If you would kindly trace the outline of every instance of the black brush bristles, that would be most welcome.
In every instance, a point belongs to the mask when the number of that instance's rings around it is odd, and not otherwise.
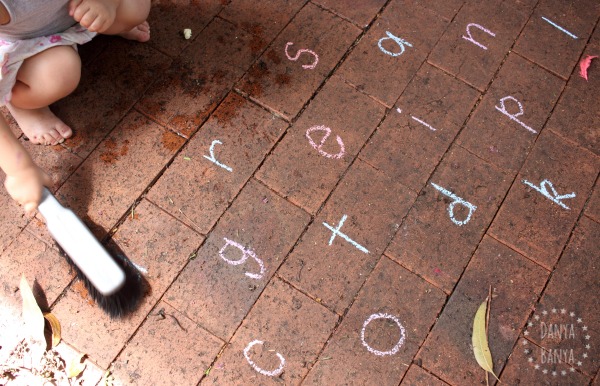
[[[125,317],[135,311],[139,306],[146,291],[146,281],[138,270],[128,258],[123,254],[117,253],[111,255],[116,263],[123,269],[125,276],[125,283],[118,291],[111,295],[104,295],[97,290],[83,273],[58,244],[56,244],[61,254],[76,273],[77,277],[84,285],[89,295],[101,309],[109,315],[113,319]]]

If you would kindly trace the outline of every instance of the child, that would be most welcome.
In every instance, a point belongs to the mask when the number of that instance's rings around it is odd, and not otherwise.
[[[0,0],[0,104],[5,104],[23,132],[32,143],[51,145],[61,143],[72,135],[72,130],[49,110],[48,106],[73,92],[79,83],[81,71],[81,62],[76,50],[76,45],[88,42],[97,34],[119,35],[125,38],[142,42],[149,40],[150,32],[147,20],[150,8],[150,0]],[[6,174],[5,186],[11,197],[21,204],[28,213],[33,212],[39,203],[43,186],[50,184],[50,179],[33,161],[10,130],[4,119],[0,116],[0,167]]]

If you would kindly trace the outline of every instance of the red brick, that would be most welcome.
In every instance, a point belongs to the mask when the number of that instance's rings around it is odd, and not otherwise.
[[[595,63],[588,70],[588,77],[587,81],[579,75],[579,67],[570,79],[547,124],[547,128],[572,141],[600,156],[600,134],[597,127],[600,116],[598,98],[593,97],[600,89],[600,76],[593,70],[597,68],[598,58]],[[597,29],[592,41],[583,54],[582,58],[597,55],[600,50],[600,29]]]
[[[133,112],[127,116],[111,134],[100,145],[64,185],[60,189],[57,196],[62,203],[69,207],[85,220],[98,237],[102,232],[101,228],[107,230],[113,227],[161,170],[183,143],[184,139],[176,135],[137,113]]]
[[[102,367],[107,368],[138,328],[141,323],[188,261],[190,257],[202,242],[202,237],[148,202],[144,200],[135,210],[133,218],[129,217],[113,237],[117,245],[130,260],[141,268],[151,290],[149,294],[143,299],[139,309],[128,318],[112,320],[97,307],[87,296],[87,292],[79,282],[75,282],[64,297],[54,307],[53,312],[61,322],[63,339],[87,354],[89,358]]]
[[[419,386],[423,385],[432,386],[447,386],[448,384],[442,381],[437,378],[416,365],[412,365],[403,380],[401,384],[408,386]]]
[[[592,1],[579,1],[545,0],[539,3],[520,36],[515,45],[514,51],[534,62],[558,74],[565,79],[569,78],[592,31],[600,14],[600,3]],[[541,18],[546,18],[578,37],[576,39],[561,31]]]
[[[11,130],[15,136],[15,137],[20,138],[23,134],[21,130],[12,116],[6,107],[7,106],[0,106],[0,113],[5,120]]]
[[[570,364],[591,377],[600,368],[600,364],[597,360],[600,350],[595,343],[597,339],[596,331],[600,331],[600,321],[598,317],[600,313],[600,305],[589,293],[590,289],[595,288],[600,281],[600,266],[597,261],[597,254],[600,247],[600,224],[586,218],[582,217],[545,290],[542,298],[533,315],[529,320],[533,325],[527,327],[528,334],[527,338],[550,350],[573,350],[575,362]],[[551,326],[567,326],[569,332],[561,332],[561,339],[553,339]],[[558,371],[568,369],[568,364],[562,363],[555,365]],[[573,335],[569,334],[571,324],[573,328]],[[582,357],[584,353],[588,354],[587,358]],[[585,345],[590,345],[589,350]]]
[[[203,234],[207,234],[260,164],[279,138],[286,130],[287,124],[232,92],[202,128],[187,145],[169,168],[152,189],[147,197],[177,218]],[[214,151],[215,158],[226,167],[231,168],[232,172],[209,161],[205,156],[210,156],[211,143],[218,139],[222,144],[215,144]]]
[[[15,240],[22,230],[27,225],[28,220],[25,216],[23,209],[9,196],[8,192],[4,189],[5,175],[4,173],[0,173],[0,207],[3,209],[0,212],[0,229],[2,230],[0,233],[0,254]]]
[[[449,0],[442,2],[435,0],[419,0],[418,4],[435,12],[441,16],[449,20],[452,20],[463,6],[464,0]],[[537,0],[527,0],[535,2]]]
[[[28,141],[21,140],[22,145],[31,156],[35,163],[45,171],[51,178],[53,183],[50,189],[55,192],[67,179],[83,161],[81,158],[74,154],[64,147],[60,146],[42,146],[32,144]]]
[[[159,379],[161,385],[196,385],[219,352],[224,343],[215,337],[206,332],[193,322],[164,302],[160,302],[148,316],[136,334],[112,365],[111,370],[117,384],[128,385],[148,385],[155,384]]]
[[[490,285],[494,292],[490,313],[488,337],[496,374],[500,373],[519,336],[519,329],[524,325],[534,303],[542,290],[549,273],[534,263],[494,240],[486,236],[483,240],[438,320],[428,336],[418,355],[418,360],[422,360],[423,367],[450,384],[461,385],[471,385],[483,383],[484,372],[478,365],[473,355],[472,341],[471,337],[474,316],[479,306],[487,298]]]
[[[423,8],[410,2],[402,0],[392,0],[368,32],[361,40],[340,68],[338,74],[361,90],[377,99],[387,106],[391,107],[420,67],[431,49],[442,34],[448,23],[432,11]],[[404,52],[395,57],[385,53],[379,48],[379,41],[384,49],[394,54],[400,54],[401,50],[400,44],[394,42],[387,33],[388,32],[408,43],[412,46],[403,44]]]
[[[418,192],[424,185],[464,123],[479,96],[478,92],[434,67],[426,64],[420,70],[406,89],[394,108],[390,112],[383,123],[360,154],[360,158],[392,177],[397,181]],[[434,131],[414,119],[422,121],[433,127]]]
[[[279,280],[274,280],[268,286],[223,353],[217,360],[209,375],[204,379],[204,383],[226,385],[242,383],[268,385],[299,385],[331,333],[337,321],[337,316],[286,284]],[[260,370],[273,372],[282,364],[279,355],[284,358],[283,373],[271,377],[260,373],[254,369],[244,355],[245,349],[248,357]],[[260,341],[265,344],[256,344],[249,347],[250,343]]]
[[[289,129],[287,134],[267,159],[257,174],[259,179],[294,203],[311,213],[315,213],[330,193],[384,115],[384,108],[371,99],[353,89],[335,76],[326,85],[304,112],[299,120]],[[330,128],[330,138],[326,139],[327,133],[324,129],[312,131],[309,135],[314,144],[314,148],[307,137],[307,131],[320,126]],[[326,153],[337,156],[343,152],[341,159],[329,158]],[[345,148],[339,147],[338,136],[343,143]],[[319,149],[325,154],[320,154]]]
[[[590,198],[588,202],[585,210],[585,214],[591,218],[595,219],[598,222],[600,222],[600,183],[596,181],[596,185]]]
[[[255,37],[219,18],[215,18],[182,53],[147,92],[137,105],[137,109],[178,133],[187,137],[193,134],[231,89],[235,81],[240,78],[267,43],[255,41]]]
[[[305,383],[310,385],[337,384],[358,384],[397,385],[407,369],[409,363],[428,333],[443,305],[446,297],[442,292],[385,257],[383,257],[365,284],[348,313],[309,374]],[[403,332],[397,323],[402,326]],[[374,316],[373,320],[366,324]]]
[[[360,30],[348,22],[310,3],[296,15],[296,16],[249,71],[239,85],[241,90],[287,119],[290,120],[297,115],[316,90],[325,80],[341,58],[359,34]],[[314,64],[315,60],[314,56],[308,53],[301,54],[296,61],[288,60],[287,53],[294,59],[302,48],[313,51],[319,58],[315,68],[302,68]],[[287,43],[293,43],[288,49],[286,54]]]
[[[322,211],[284,264],[279,273],[284,279],[317,298],[340,314],[351,304],[352,300],[375,265],[381,254],[397,230],[414,199],[414,194],[382,173],[363,162],[357,161],[335,190]],[[324,222],[334,229],[338,227],[344,215],[348,217],[340,231],[369,252],[366,253],[346,240],[338,234],[329,246],[333,231],[325,227]]]
[[[407,268],[425,278],[448,293],[452,290],[493,218],[509,187],[511,181],[506,174],[459,147],[454,147],[439,165],[430,182],[423,190],[386,252],[391,257]],[[456,200],[436,189],[433,183],[476,207],[468,221],[469,210],[465,204],[455,204],[453,211],[456,222],[467,222],[460,225],[453,222],[449,213],[450,205]]]
[[[386,2],[385,0],[375,0],[361,1],[359,2],[351,0],[317,0],[316,3],[351,21],[362,28],[365,28],[375,17],[379,13]]]
[[[452,23],[429,56],[428,61],[482,91],[486,89],[526,22],[530,11],[526,7],[516,6],[510,2],[473,1],[465,4],[458,13]],[[466,27],[471,24],[476,24],[469,29],[473,39],[479,43],[478,45],[463,37],[468,35]],[[482,27],[486,30],[479,29],[475,25]],[[489,34],[485,30],[489,31],[494,35]]]
[[[2,296],[11,299],[11,304],[21,309],[21,297],[18,291],[21,275],[24,274],[32,288],[38,287],[39,291],[33,291],[40,294],[40,307],[47,311],[72,280],[74,275],[70,267],[62,256],[55,250],[45,243],[36,238],[28,232],[22,232],[11,246],[1,254],[2,269],[0,271],[0,288],[2,288]]]
[[[56,103],[52,107],[56,114],[60,118],[74,130],[74,136],[63,144],[84,159],[88,156],[127,113],[146,89],[169,65],[170,59],[149,46],[145,44],[129,42],[122,39],[114,39],[109,42],[109,46],[88,66],[83,67],[81,83],[74,93]]]
[[[554,266],[589,195],[600,168],[600,161],[591,154],[548,131],[543,133],[538,140],[531,154],[516,180],[490,228],[490,234],[549,269]],[[559,195],[577,194],[574,198],[565,198],[562,202],[568,209],[562,207],[524,183],[524,179],[537,187],[544,181],[548,179]],[[553,188],[548,185],[546,189],[551,196]]]
[[[301,8],[306,4],[307,0],[294,0],[288,1],[266,0],[259,2],[251,0],[233,0],[220,12],[219,17],[223,18],[233,23],[256,36],[270,42],[276,35],[280,33]]]
[[[538,385],[536,384],[568,386],[588,385],[591,377],[584,375],[577,371],[572,372],[569,367],[563,367],[557,368],[551,365],[542,363],[540,348],[523,339],[519,339],[514,351],[511,355],[500,378],[503,384],[518,385]],[[561,374],[562,371],[566,371],[566,375]],[[540,367],[536,369],[536,364]],[[547,373],[542,373],[545,369]],[[528,361],[532,358],[533,362]],[[552,374],[555,370],[556,375]]]
[[[459,144],[484,159],[502,168],[515,172],[520,169],[536,139],[543,127],[564,86],[564,81],[517,55],[510,54],[495,80],[465,128],[461,133],[458,139]],[[517,118],[525,125],[536,132],[534,133],[498,110],[504,105],[505,110],[510,114],[516,114],[520,111],[516,101],[510,98],[501,102],[506,97],[516,98],[522,106],[524,113]]]
[[[151,38],[148,44],[172,57],[174,57],[181,53],[183,49],[189,46],[190,42],[198,36],[203,29],[223,7],[223,0],[217,0],[201,1],[197,0],[158,0],[153,2],[148,20],[151,28]],[[192,33],[192,39],[186,40],[183,35],[183,29],[191,29]]]
[[[309,220],[308,215],[277,196],[260,184],[253,180],[247,184],[231,207],[220,220],[194,259],[190,262],[165,295],[164,300],[212,333],[225,340],[231,337],[273,275],[296,242]],[[260,264],[249,252],[245,254],[234,246],[229,244],[225,239],[243,246],[246,251],[252,251],[263,264],[264,272],[261,272]],[[241,264],[229,264],[225,259],[235,262],[243,261],[244,255],[248,260]],[[263,275],[259,280],[246,274],[259,275]],[[220,257],[221,249],[224,257]]]

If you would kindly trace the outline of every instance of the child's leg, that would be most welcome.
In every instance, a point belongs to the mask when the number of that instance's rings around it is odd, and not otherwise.
[[[121,0],[118,7],[115,22],[102,34],[113,35],[119,35],[127,39],[144,42],[150,39],[150,32],[147,20],[150,10],[151,0]]]
[[[22,130],[32,143],[49,144],[56,144],[61,142],[72,135],[72,130],[51,112],[48,106],[73,92],[77,86],[81,75],[81,63],[78,53],[70,46],[56,46],[41,52],[25,60],[17,74],[17,81],[12,90],[12,97],[10,102],[7,106]]]

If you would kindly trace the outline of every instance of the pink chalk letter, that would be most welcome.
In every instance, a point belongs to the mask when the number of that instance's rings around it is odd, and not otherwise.
[[[319,57],[318,56],[314,51],[307,49],[300,49],[296,54],[294,57],[290,56],[288,49],[290,46],[294,44],[295,43],[289,42],[288,42],[285,47],[285,53],[287,58],[291,61],[297,61],[301,55],[301,54],[306,53],[307,53],[313,56],[313,62],[310,64],[301,65],[305,69],[315,69],[319,61]]]
[[[469,23],[466,28],[466,32],[468,36],[462,36],[462,38],[466,40],[471,42],[481,48],[485,50],[489,49],[484,45],[475,40],[472,36],[470,29],[471,27],[475,27],[490,35],[493,37],[497,36],[493,32],[480,25],[473,23]]]
[[[538,132],[533,129],[517,118],[522,115],[523,115],[524,111],[522,104],[515,98],[511,96],[507,96],[500,99],[500,106],[495,106],[496,109],[513,121],[517,122],[520,125],[527,130],[535,134]],[[505,100],[510,100],[516,103],[519,109],[517,113],[512,114],[508,112],[505,106]]]
[[[321,150],[327,140],[331,134],[331,128],[324,126],[313,126],[306,131],[306,137],[309,141],[310,145],[317,150],[319,154],[327,158],[334,159],[340,159],[344,156],[345,152],[345,147],[342,139],[338,136],[335,137],[340,148],[340,152],[336,154],[331,154]],[[316,131],[321,131],[325,133],[319,144],[315,143],[311,136],[311,134]]]
[[[275,354],[280,361],[280,366],[276,369],[272,371],[268,371],[261,368],[252,361],[250,357],[249,352],[253,346],[258,344],[263,346],[264,342],[259,340],[254,340],[248,344],[248,345],[244,350],[244,356],[249,364],[251,365],[254,370],[261,374],[266,376],[273,377],[278,375],[282,373],[285,365],[285,359],[280,353],[276,352]]]
[[[265,270],[264,264],[262,260],[258,258],[252,250],[244,248],[241,244],[226,238],[224,238],[226,243],[219,252],[219,256],[229,264],[232,265],[239,265],[245,263],[249,256],[250,257],[255,260],[258,264],[260,268],[260,274],[255,274],[248,272],[245,273],[245,275],[253,279],[259,280],[264,276]],[[224,256],[224,253],[228,247],[228,246],[232,246],[238,249],[242,252],[242,257],[238,260],[231,260]]]

